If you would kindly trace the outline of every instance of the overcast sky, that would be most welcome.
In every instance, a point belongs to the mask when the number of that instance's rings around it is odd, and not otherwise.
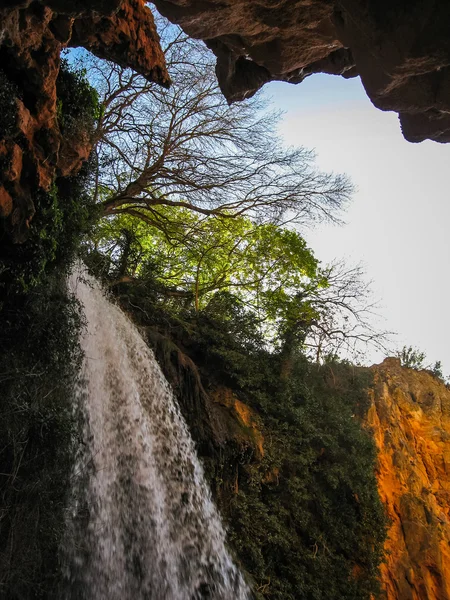
[[[410,144],[403,139],[396,114],[382,112],[375,108],[367,97],[359,79],[345,80],[339,77],[315,75],[299,85],[273,83],[267,86],[267,93],[272,96],[276,107],[286,111],[280,130],[287,143],[316,149],[318,165],[325,170],[348,173],[357,188],[352,204],[345,216],[346,226],[320,226],[304,235],[318,258],[325,262],[344,257],[354,263],[363,262],[369,279],[373,280],[374,296],[380,299],[380,312],[385,319],[386,328],[397,331],[397,346],[412,345],[426,352],[429,361],[443,360],[444,374],[450,374],[449,261],[450,256],[448,231],[450,222],[449,184],[450,168],[450,146],[428,141],[420,144]],[[382,360],[382,355],[374,353],[370,358],[374,361]]]

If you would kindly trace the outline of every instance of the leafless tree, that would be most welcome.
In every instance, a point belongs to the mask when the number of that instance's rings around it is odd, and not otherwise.
[[[328,283],[327,287],[312,289],[310,301],[320,317],[313,320],[308,330],[308,335],[305,342],[316,362],[320,362],[327,356],[349,357],[353,359],[364,358],[368,350],[381,350],[385,353],[390,350],[392,332],[383,329],[375,324],[380,320],[377,312],[378,304],[373,298],[370,282],[367,282],[363,267],[359,265],[349,268],[344,261],[336,261],[323,270]]]
[[[315,165],[313,152],[302,147],[285,148],[276,132],[280,114],[269,110],[268,104],[260,93],[245,102],[228,106],[218,86],[214,69],[215,59],[202,43],[188,38],[181,30],[161,19],[157,19],[158,26],[172,82],[171,88],[167,90],[126,69],[90,56],[82,59],[99,94],[101,110],[95,135],[96,174],[93,192],[105,215],[127,215],[138,218],[165,233],[175,243],[170,215],[163,207],[178,207],[192,210],[207,219],[213,217],[230,218],[245,214],[257,223],[270,222],[282,225],[303,225],[322,220],[339,220],[339,213],[352,194],[352,186],[347,176],[321,172]],[[368,343],[384,348],[386,332],[379,333],[372,325],[373,307],[368,287],[364,284],[360,267],[349,269],[337,262],[328,270],[329,286],[313,292],[315,298],[307,298],[321,316],[309,324],[306,343],[317,362],[327,354],[354,353]]]
[[[276,132],[279,114],[269,111],[261,95],[243,103],[228,106],[218,87],[214,70],[214,58],[202,43],[188,38],[178,28],[158,19],[160,33],[173,85],[167,90],[145,80],[142,76],[113,64],[90,57],[85,65],[100,96],[101,113],[95,135],[97,164],[95,195],[105,214],[127,214],[139,217],[153,226],[162,227],[165,217],[157,208],[163,205],[185,207],[203,215],[231,217],[245,213],[255,219],[280,223],[301,223],[325,219],[337,219],[339,211],[350,197],[353,188],[346,176],[320,172],[314,165],[314,153],[304,148],[284,148]]]

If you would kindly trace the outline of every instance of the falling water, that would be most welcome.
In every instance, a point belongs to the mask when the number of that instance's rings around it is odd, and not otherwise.
[[[154,357],[137,330],[117,306],[110,303],[97,282],[85,274],[73,275],[69,286],[83,305],[87,325],[81,341],[85,357],[80,395],[83,407],[84,449],[77,462],[72,508],[65,547],[66,565],[64,597],[68,600],[195,600],[205,598],[216,600],[248,600],[250,594],[239,572],[232,562],[224,544],[225,535],[187,428],[171,391]]]

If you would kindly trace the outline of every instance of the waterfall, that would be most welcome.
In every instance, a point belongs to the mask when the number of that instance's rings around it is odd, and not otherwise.
[[[251,596],[238,570],[234,565],[225,547],[225,533],[210,493],[188,429],[170,389],[153,355],[136,328],[118,308],[110,302],[96,281],[80,270],[71,277],[70,288],[83,306],[86,323],[81,342],[85,357],[79,392],[83,422],[83,447],[75,469],[73,497],[64,545],[65,583],[63,596],[68,600],[194,600],[205,598],[216,600],[248,600]]]

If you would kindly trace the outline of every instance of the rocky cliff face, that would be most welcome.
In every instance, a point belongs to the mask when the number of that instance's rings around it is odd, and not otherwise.
[[[411,2],[403,0],[229,0],[155,0],[158,9],[170,19],[179,24],[192,36],[204,39],[217,55],[217,74],[224,94],[230,101],[245,98],[271,79],[298,83],[312,73],[328,73],[350,77],[359,75],[372,102],[380,109],[398,111],[404,136],[412,142],[429,138],[440,141],[450,141],[450,5],[447,0],[415,0]]]
[[[143,0],[129,0],[125,3],[97,0],[89,1],[53,0],[46,2],[35,0],[10,0],[0,5],[0,217],[4,218],[6,232],[13,241],[20,242],[26,238],[27,229],[34,213],[33,197],[39,189],[48,190],[55,176],[65,176],[75,173],[90,154],[91,140],[86,136],[67,149],[58,124],[57,113],[56,81],[59,70],[61,49],[68,46],[82,46],[102,57],[133,68],[148,78],[164,85],[169,82],[152,15]]]
[[[398,359],[386,359],[381,365],[374,367],[375,385],[372,393],[372,404],[367,417],[367,423],[372,428],[379,451],[378,468],[379,491],[391,521],[386,549],[386,563],[381,567],[386,600],[449,600],[450,593],[450,390],[427,372],[401,368]]]

